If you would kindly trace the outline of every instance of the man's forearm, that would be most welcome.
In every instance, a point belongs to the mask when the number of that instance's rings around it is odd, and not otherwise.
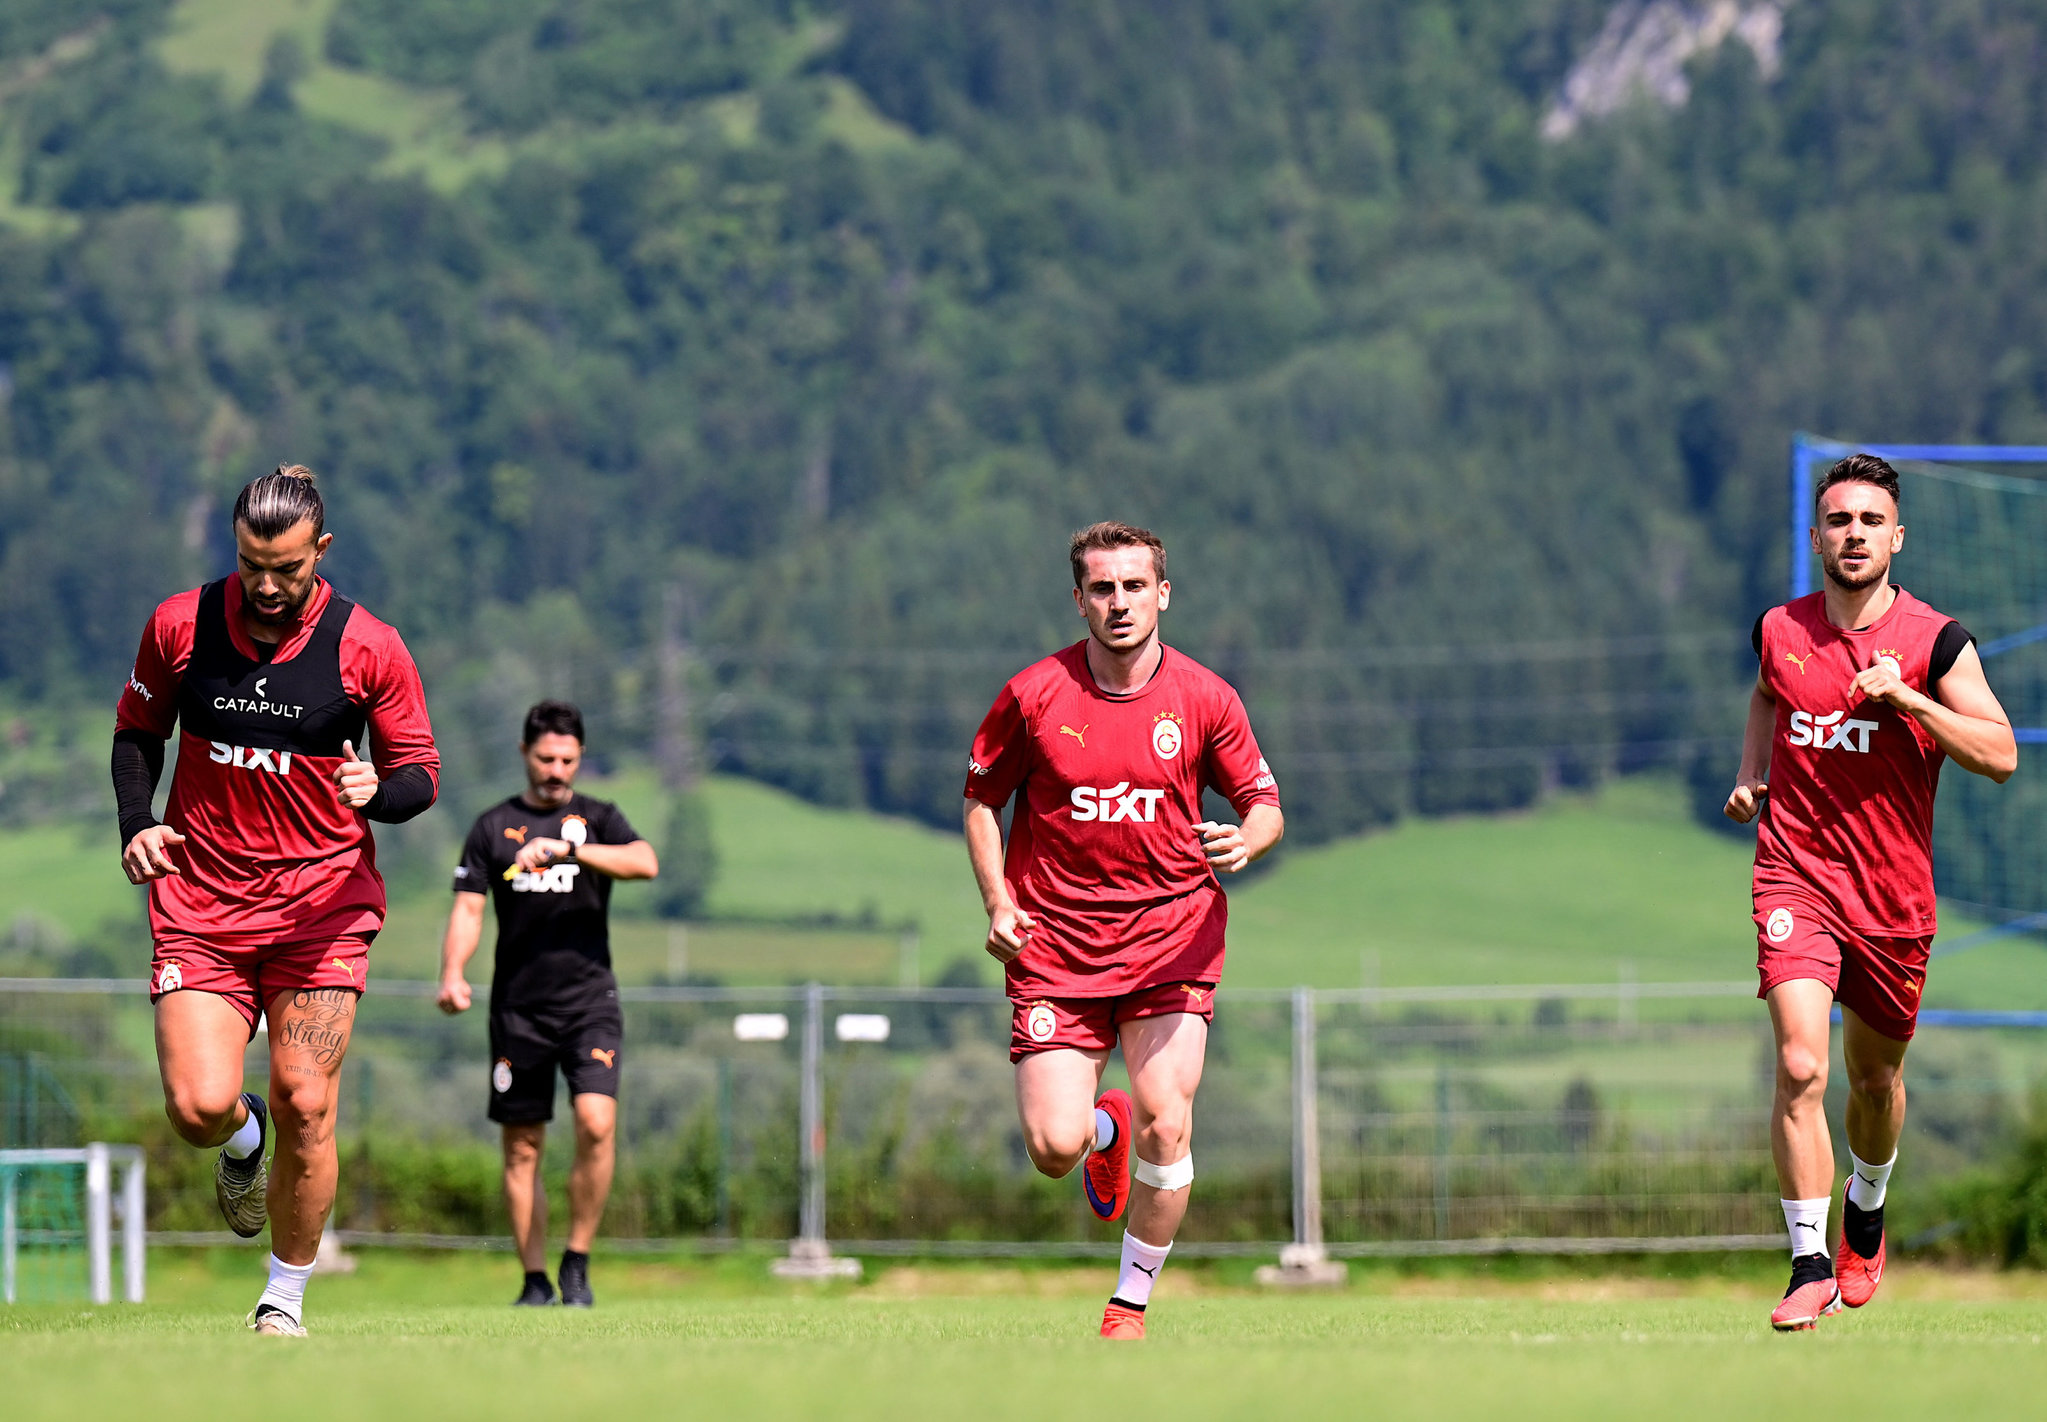
[[[644,841],[637,841],[627,844],[587,844],[576,847],[575,860],[599,873],[616,880],[642,880],[655,878],[658,873],[658,861],[651,845]]]
[[[153,810],[154,793],[160,780],[165,758],[165,742],[142,731],[118,731],[114,737],[111,765],[112,779],[116,797],[122,847],[127,846],[139,832],[157,825]]]
[[[1771,759],[1776,707],[1773,700],[1758,687],[1752,690],[1744,732],[1742,757],[1737,777],[1738,782],[1767,781]]]
[[[1965,770],[2000,780],[2007,779],[2016,765],[2016,742],[2011,728],[2005,722],[1971,716],[1956,711],[1929,697],[1921,696],[1912,706],[1909,712],[1937,743],[1945,754]]]
[[[964,829],[972,869],[983,900],[984,910],[992,915],[1010,901],[1003,873],[1003,849],[1000,824],[994,810],[983,802],[969,801],[965,812]]]
[[[1277,805],[1253,805],[1244,815],[1241,829],[1247,852],[1246,863],[1255,862],[1280,842],[1284,833],[1283,813]]]
[[[444,935],[441,956],[441,971],[444,978],[461,975],[479,946],[481,934],[482,916],[480,903],[472,913],[460,901],[462,897],[479,896],[458,896],[457,906],[452,910]]]

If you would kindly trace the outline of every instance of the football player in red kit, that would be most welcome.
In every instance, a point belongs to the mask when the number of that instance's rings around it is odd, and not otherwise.
[[[1882,1209],[1906,1108],[1901,1066],[1915,1027],[1936,920],[1930,837],[1934,797],[1943,760],[2003,783],[2017,768],[2016,740],[1966,629],[1889,582],[1892,559],[1903,546],[1896,473],[1880,458],[1860,453],[1837,463],[1819,484],[1811,543],[1826,576],[1823,590],[1764,613],[1753,634],[1761,671],[1750,701],[1741,766],[1725,812],[1740,823],[1759,819],[1753,885],[1762,997],[1768,1001],[1777,1049],[1772,1143],[1793,1259],[1790,1284],[1771,1321],[1780,1330],[1811,1328],[1818,1318],[1872,1298],[1886,1262]],[[1824,1108],[1831,1007],[1841,1006],[1851,1167],[1837,1252],[1827,1252],[1834,1159]]]
[[[1115,1220],[1130,1207],[1117,1286],[1105,1312],[1102,1337],[1142,1339],[1145,1307],[1184,1214],[1192,1178],[1191,1113],[1223,962],[1227,901],[1217,880],[1265,854],[1284,833],[1277,791],[1238,696],[1224,680],[1158,640],[1158,617],[1171,600],[1163,544],[1148,530],[1102,522],[1076,533],[1070,547],[1076,605],[1089,626],[1086,639],[1022,671],[1005,685],[975,737],[966,787],[965,830],[973,869],[990,919],[987,950],[1005,965],[1020,1116],[1028,1152],[1040,1172],[1061,1178],[1082,1162],[1085,1194],[1100,1219]],[[1097,1094],[1110,1050],[1120,1044],[1133,1088]],[[1241,827],[1202,818],[1203,790],[1221,793],[1242,819]],[[1006,854],[998,814],[1014,795],[1016,803]]]
[[[128,878],[150,886],[151,992],[167,1113],[179,1135],[195,1147],[219,1147],[215,1189],[224,1217],[245,1238],[271,1223],[270,1279],[248,1321],[259,1334],[303,1335],[302,1297],[337,1184],[333,1126],[337,1079],[366,977],[368,945],[383,924],[386,901],[368,821],[402,822],[430,806],[437,792],[438,761],[417,670],[396,632],[336,593],[315,571],[331,542],[311,471],[289,465],[249,483],[233,508],[238,574],[166,600],[151,617],[118,709],[112,764]],[[271,1065],[268,1097],[242,1091],[244,1048],[267,1015]],[[180,744],[164,822],[153,818],[152,799],[174,729]],[[275,1120],[274,1173],[265,1170],[263,1145]]]

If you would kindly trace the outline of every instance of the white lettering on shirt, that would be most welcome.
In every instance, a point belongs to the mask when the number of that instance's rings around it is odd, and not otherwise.
[[[1789,717],[1788,744],[1799,747],[1814,746],[1819,750],[1844,749],[1854,753],[1867,753],[1870,748],[1870,738],[1879,725],[1877,721],[1847,718],[1845,711],[1837,711],[1821,717],[1805,711],[1792,711]]]
[[[1073,821],[1115,823],[1127,820],[1156,823],[1157,806],[1167,793],[1164,789],[1131,788],[1130,782],[1124,781],[1111,787],[1101,788],[1077,786],[1070,793]]]

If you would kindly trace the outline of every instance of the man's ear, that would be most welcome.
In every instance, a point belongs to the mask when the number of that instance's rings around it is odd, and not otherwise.
[[[321,534],[315,545],[315,562],[323,558],[332,542],[333,534],[330,532]]]
[[[1171,581],[1161,581],[1159,588],[1159,606],[1162,611],[1169,608]]]

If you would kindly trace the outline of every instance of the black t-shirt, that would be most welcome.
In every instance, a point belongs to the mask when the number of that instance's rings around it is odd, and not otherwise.
[[[585,994],[612,988],[607,918],[612,878],[572,861],[558,861],[547,868],[504,878],[521,846],[539,837],[576,841],[579,828],[584,844],[625,845],[641,838],[614,804],[575,793],[560,811],[538,812],[517,795],[481,814],[469,834],[452,884],[456,892],[490,892],[499,923],[491,1006],[515,1008],[577,1000]]]

